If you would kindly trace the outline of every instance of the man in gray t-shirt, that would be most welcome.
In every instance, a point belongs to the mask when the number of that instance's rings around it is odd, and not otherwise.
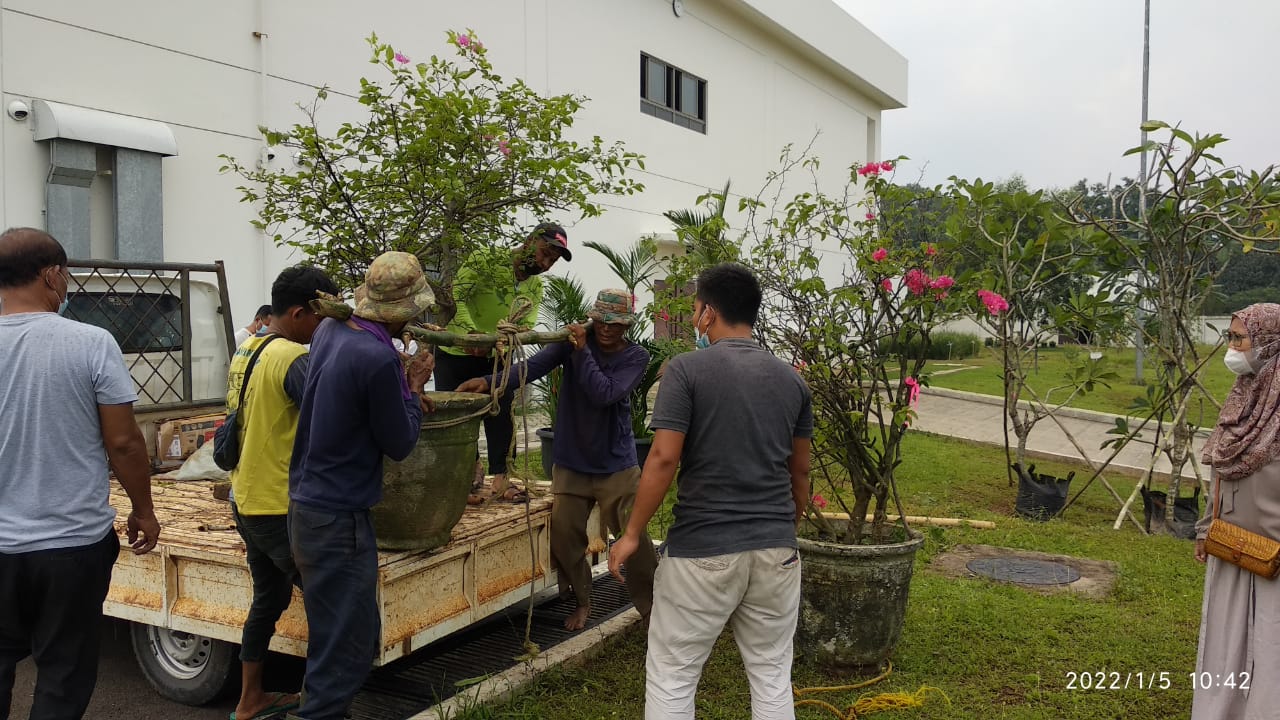
[[[82,718],[96,683],[101,610],[119,548],[109,496],[109,467],[113,469],[133,504],[127,523],[129,540],[135,553],[146,553],[155,546],[160,529],[151,504],[149,453],[131,410],[137,394],[118,345],[108,331],[60,317],[70,292],[66,252],[50,235],[36,229],[16,228],[0,234],[0,378],[0,718],[9,714],[15,664],[31,654],[38,671],[30,717]]]
[[[646,666],[646,720],[694,717],[694,698],[702,667],[726,623],[731,622],[751,687],[753,718],[794,719],[790,680],[792,645],[800,598],[800,565],[795,531],[809,497],[809,458],[813,424],[810,391],[793,368],[765,351],[751,336],[761,301],[761,289],[755,277],[741,265],[726,263],[704,270],[698,277],[693,321],[700,351],[675,357],[663,373],[652,424],[655,434],[627,529],[610,552],[610,570],[621,579],[620,568],[636,550],[644,529],[667,493],[679,462],[680,475],[672,527],[655,577]]]

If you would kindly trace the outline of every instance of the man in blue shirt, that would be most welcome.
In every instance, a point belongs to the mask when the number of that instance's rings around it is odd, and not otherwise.
[[[566,629],[574,631],[584,628],[590,611],[591,571],[586,559],[588,517],[597,502],[610,531],[619,536],[631,511],[640,474],[630,416],[630,395],[641,381],[649,360],[648,352],[626,338],[627,329],[636,321],[629,292],[625,290],[602,290],[589,315],[593,322],[590,332],[581,325],[570,325],[571,341],[549,346],[528,359],[526,381],[538,380],[560,366],[564,372],[557,408],[552,486],[555,498],[552,513],[551,553],[559,572],[562,593],[572,588],[578,607],[565,621]],[[647,619],[651,608],[656,555],[646,535],[628,566],[627,586],[638,611]],[[488,376],[464,382],[457,390],[467,392],[488,392],[493,378]],[[520,382],[519,367],[512,369],[506,390],[513,392]]]
[[[366,677],[378,650],[380,624],[376,598],[378,566],[376,543],[369,511],[382,497],[382,456],[399,461],[409,456],[418,440],[424,407],[421,392],[435,365],[431,354],[420,351],[405,364],[391,341],[407,323],[431,306],[434,300],[416,256],[390,251],[376,258],[367,270],[365,284],[357,288],[354,315],[346,323],[326,318],[312,337],[310,362],[290,468],[288,525],[291,549],[302,581],[309,633],[303,704],[291,717],[307,720],[341,720]]]

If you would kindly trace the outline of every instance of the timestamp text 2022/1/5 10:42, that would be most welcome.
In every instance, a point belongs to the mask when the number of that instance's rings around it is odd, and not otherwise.
[[[1177,678],[1184,677],[1189,679],[1193,689],[1234,689],[1249,691],[1251,678],[1249,672],[1237,672],[1221,674],[1207,672],[1177,673],[1167,671],[1145,672],[1100,671],[1066,672],[1067,690],[1101,691],[1134,689],[1143,690],[1167,690],[1172,688]]]

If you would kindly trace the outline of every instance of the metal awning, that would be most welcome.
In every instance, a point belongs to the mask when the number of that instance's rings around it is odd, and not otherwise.
[[[71,105],[33,99],[34,137],[36,141],[63,139],[153,153],[163,156],[173,156],[178,154],[176,139],[170,127],[162,122]]]

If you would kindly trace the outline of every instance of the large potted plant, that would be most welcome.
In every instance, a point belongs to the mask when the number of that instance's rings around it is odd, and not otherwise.
[[[951,274],[952,254],[932,244],[911,241],[908,228],[938,219],[919,216],[940,205],[926,201],[939,191],[892,184],[893,162],[853,165],[844,186],[834,192],[813,181],[797,191],[785,187],[793,170],[803,170],[806,177],[817,178],[815,158],[792,156],[786,151],[783,170],[773,174],[760,194],[741,203],[747,214],[746,258],[760,279],[765,296],[756,332],[773,353],[792,362],[811,388],[815,420],[814,455],[814,495],[800,533],[804,570],[796,651],[824,665],[853,670],[881,668],[888,659],[901,634],[915,554],[923,537],[908,526],[894,473],[902,460],[902,441],[911,428],[920,387],[927,383],[926,360],[934,328],[958,314],[967,302],[977,303],[973,288],[958,287]]]
[[[377,76],[361,78],[354,94],[360,113],[350,121],[335,123],[327,104],[329,88],[318,89],[313,102],[301,106],[304,120],[284,130],[261,128],[264,145],[278,149],[246,162],[224,155],[224,170],[242,178],[241,199],[254,204],[265,240],[297,250],[349,292],[359,285],[370,262],[384,251],[397,250],[417,255],[428,275],[440,310],[433,318],[444,325],[454,315],[453,282],[461,263],[475,250],[516,244],[526,236],[529,218],[569,220],[600,215],[604,198],[643,190],[626,172],[643,164],[641,157],[599,137],[571,140],[570,128],[588,98],[574,94],[542,95],[520,80],[499,77],[474,32],[447,32],[453,59],[435,56],[419,63],[372,35],[368,40]],[[437,468],[431,438],[450,429],[427,417],[411,473],[419,482],[447,485],[437,496],[461,499],[443,518],[460,516],[472,478],[472,462]],[[475,422],[461,439],[447,432],[454,453],[474,456]],[[399,501],[396,488],[406,486],[401,476],[384,495],[385,505],[407,508],[413,503]],[[440,397],[436,405],[447,408],[453,401]],[[420,541],[396,538],[396,546]],[[435,529],[431,538],[448,537]]]

